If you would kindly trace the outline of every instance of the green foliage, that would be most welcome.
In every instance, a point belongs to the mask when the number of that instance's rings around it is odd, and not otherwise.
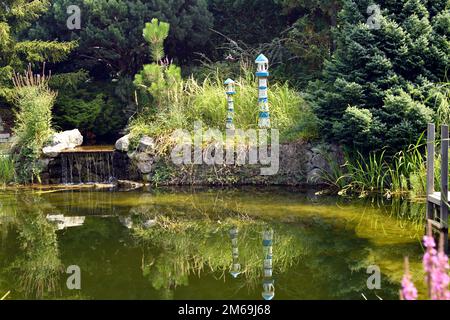
[[[107,77],[114,78],[134,75],[149,57],[142,34],[142,25],[151,18],[156,18],[169,22],[172,27],[166,43],[166,49],[169,55],[181,61],[185,61],[193,56],[193,52],[200,50],[204,47],[210,33],[209,29],[212,25],[212,17],[207,9],[206,0],[160,0],[152,1],[130,0],[55,0],[50,11],[28,32],[31,37],[46,39],[78,40],[79,46],[72,60],[73,64],[80,66],[90,71],[91,75],[98,80]],[[67,29],[66,22],[68,16],[66,10],[69,5],[76,5],[80,7],[82,14],[82,28],[76,32]]]
[[[71,84],[68,80],[63,84],[57,83],[60,79],[52,79],[51,83],[53,88],[59,88],[58,95],[53,111],[54,117],[54,125],[64,130],[69,130],[74,128],[78,128],[84,136],[88,136],[94,138],[98,141],[109,141],[113,138],[117,137],[119,132],[125,124],[124,107],[123,103],[117,96],[115,92],[116,83],[106,84],[103,82],[84,82],[80,83],[75,80]],[[65,74],[61,79],[66,79],[66,77],[74,74]]]
[[[335,47],[332,30],[337,25],[337,16],[340,8],[341,0],[278,0],[274,2],[280,3],[289,20],[294,22],[283,32],[284,45],[295,61],[295,65],[286,63],[279,67],[285,73],[294,81],[299,82],[302,86],[306,84],[308,80],[316,79],[320,74],[325,60],[329,58]]]
[[[251,46],[256,46],[262,43],[270,42],[275,37],[284,29],[287,22],[286,17],[282,12],[283,8],[277,1],[269,0],[209,0],[208,5],[209,11],[214,15],[214,29],[232,39],[235,39]],[[220,43],[223,39],[218,38],[212,41]]]
[[[450,82],[445,82],[441,83],[430,85],[429,95],[426,99],[426,103],[437,112],[437,121],[436,125],[438,126],[442,124],[450,124]]]
[[[342,139],[340,140],[349,143],[353,143],[355,146],[360,147],[364,146],[371,138],[371,127],[373,124],[373,117],[370,111],[366,109],[360,109],[357,107],[348,107],[345,111],[341,122],[335,122],[333,125],[333,131]]]
[[[18,254],[16,259],[7,267],[8,271],[12,271],[16,276],[15,289],[24,293],[26,297],[40,298],[44,298],[47,293],[57,291],[60,287],[59,283],[63,268],[59,255],[56,230],[56,226],[52,224],[47,220],[43,207],[42,199],[25,196],[19,200],[21,208],[16,217],[18,228],[18,238],[20,245]]]
[[[36,0],[32,1],[20,0],[11,0],[6,3],[2,2],[2,10],[0,12],[0,96],[8,100],[12,99],[13,93],[11,88],[12,84],[11,79],[13,75],[13,70],[20,71],[25,70],[27,63],[37,63],[46,61],[53,62],[61,61],[66,58],[69,53],[76,46],[76,42],[59,42],[55,41],[25,40],[21,40],[19,36],[23,31],[30,27],[33,22],[48,9],[49,1],[45,0]]]
[[[415,142],[426,127],[426,123],[434,119],[438,110],[437,105],[432,103],[429,98],[435,90],[433,83],[444,80],[446,71],[449,66],[450,46],[448,38],[449,32],[450,10],[446,0],[427,2],[408,0],[399,0],[386,2],[381,5],[382,13],[377,19],[380,24],[380,29],[370,29],[366,23],[368,17],[365,10],[373,1],[357,1],[345,0],[339,16],[339,21],[336,33],[336,50],[325,66],[321,79],[310,84],[308,91],[308,99],[313,104],[327,139],[340,142],[350,147],[359,149],[366,154],[371,150],[378,151],[385,147],[389,156]]]
[[[385,186],[387,183],[388,170],[384,158],[384,151],[380,155],[373,153],[369,155],[368,159],[367,159],[359,153],[354,162],[347,160],[345,166],[348,171],[346,178],[349,178],[349,182],[344,190],[346,192],[347,190],[359,192],[362,196],[368,193],[383,191]]]
[[[169,290],[175,287],[188,284],[188,276],[192,274],[198,274],[202,271],[208,269],[213,271],[225,278],[225,274],[230,271],[231,251],[223,242],[229,235],[229,230],[233,227],[239,227],[239,249],[242,266],[242,277],[244,277],[247,286],[255,286],[262,275],[260,250],[261,246],[260,238],[263,231],[269,228],[267,223],[243,215],[239,216],[222,217],[220,224],[210,219],[196,219],[192,217],[188,220],[175,217],[169,217],[158,215],[154,217],[155,226],[151,228],[144,228],[140,220],[152,214],[146,213],[146,216],[135,217],[136,223],[132,233],[136,241],[146,246],[150,245],[167,249],[162,252],[155,250],[149,250],[143,263],[143,274],[155,289],[165,288]],[[271,224],[270,227],[275,226],[274,235],[274,240],[277,244],[278,254],[273,256],[273,263],[280,272],[287,270],[305,253],[301,241],[288,230],[279,225]]]
[[[49,80],[49,86],[57,90],[76,90],[81,84],[89,79],[89,74],[85,69],[81,69],[75,72],[53,75]]]
[[[210,40],[214,46],[212,52],[208,57],[215,61],[221,62],[225,56],[242,61],[240,48],[247,46],[265,54],[271,62],[272,68],[272,77],[281,81],[287,81],[299,88],[305,86],[309,80],[316,78],[322,69],[324,59],[328,58],[334,47],[331,30],[336,24],[336,19],[339,8],[340,0],[229,0],[225,1],[209,0],[209,9],[214,16],[214,30],[217,31]],[[223,45],[224,39],[232,43]],[[247,12],[253,12],[249,16]]]
[[[86,70],[80,69],[79,71],[55,75],[49,80],[49,85],[53,90],[57,90],[58,94],[53,111],[55,127],[66,130],[77,128],[85,135],[95,138],[97,142],[110,142],[117,138],[121,129],[125,126],[127,118],[136,110],[131,96],[134,88],[129,78],[122,78],[117,81],[93,81]]]
[[[17,154],[17,173],[19,181],[23,182],[32,181],[36,178],[40,180],[39,174],[42,168],[39,159],[42,153],[42,148],[53,132],[52,125],[52,108],[57,94],[48,87],[48,81],[45,75],[34,75],[30,68],[25,75],[15,75],[15,95],[16,115],[15,124],[13,130],[15,137],[15,142],[13,149]]]
[[[144,101],[148,101],[155,106],[158,111],[171,104],[171,100],[177,89],[177,84],[181,82],[181,68],[171,64],[169,65],[154,63],[152,64],[148,64],[144,66],[142,71],[135,76],[134,84],[147,96]]]
[[[181,82],[181,69],[167,61],[160,61],[164,55],[163,44],[168,34],[170,26],[168,23],[158,21],[158,19],[152,19],[152,23],[146,23],[143,33],[144,37],[149,44],[152,57],[154,58],[154,63],[145,65],[141,71],[135,75],[134,83],[142,94],[145,112],[151,112],[155,110],[160,112],[171,105],[178,89],[178,86]],[[154,108],[150,109],[152,105]]]
[[[333,159],[328,159],[332,164],[332,174],[323,172],[323,179],[327,181],[332,186],[338,189],[340,194],[358,194],[362,197],[372,193],[383,193],[388,196],[408,193],[414,197],[423,197],[426,193],[426,164],[424,155],[423,133],[415,144],[411,145],[390,157],[386,157],[384,151],[380,153],[371,152],[368,156],[363,155],[359,152],[355,155],[351,156],[347,155],[345,164],[341,166],[337,166]],[[440,175],[438,171],[435,173],[436,185],[439,185]],[[436,162],[441,161],[437,158]]]
[[[145,28],[143,30],[143,36],[146,41],[150,44],[153,61],[158,62],[163,58],[164,54],[164,40],[168,37],[169,33],[170,25],[165,22],[159,22],[157,18],[153,18],[151,22],[145,24]]]
[[[13,159],[12,156],[8,155],[0,154],[0,184],[6,184],[15,181],[15,164]]]

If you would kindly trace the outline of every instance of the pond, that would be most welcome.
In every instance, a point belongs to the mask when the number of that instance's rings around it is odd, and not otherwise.
[[[421,267],[423,223],[424,204],[376,199],[352,200],[275,187],[261,188],[244,187],[236,189],[157,189],[139,192],[89,191],[38,192],[34,191],[4,192],[0,194],[0,295],[11,290],[8,299],[259,299],[267,298],[287,299],[397,299],[404,268],[404,256],[409,256],[411,272],[419,290],[423,292]],[[368,288],[368,278],[379,268],[381,282],[379,288]],[[75,266],[80,269],[75,271],[68,266]],[[67,283],[72,284],[72,290],[68,288]],[[79,290],[75,279],[79,279]]]

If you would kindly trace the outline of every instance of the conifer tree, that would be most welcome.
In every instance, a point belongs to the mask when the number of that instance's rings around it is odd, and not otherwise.
[[[49,0],[9,0],[5,1],[0,1],[0,97],[10,100],[11,96],[13,71],[20,72],[26,69],[27,63],[58,62],[64,60],[70,52],[76,46],[76,42],[40,41],[42,40],[23,39],[22,35],[31,25],[34,21],[48,9],[49,5]]]
[[[30,35],[44,39],[79,40],[79,45],[73,58],[73,64],[77,67],[81,67],[89,71],[92,76],[98,79],[133,76],[148,59],[148,53],[142,33],[142,27],[144,23],[154,18],[166,21],[172,26],[165,45],[168,54],[180,62],[193,57],[193,53],[199,51],[206,44],[210,33],[209,29],[212,25],[212,17],[207,8],[206,0],[158,0],[154,1],[134,0],[54,0],[52,8],[30,31]],[[72,31],[66,28],[67,13],[66,8],[70,5],[77,5],[81,11],[81,29]]]
[[[395,0],[379,2],[380,13],[375,16],[379,28],[368,23],[367,8],[374,3],[369,0],[360,1],[344,0],[338,19],[338,26],[335,31],[337,48],[332,57],[326,63],[320,80],[310,83],[308,97],[321,120],[323,131],[328,139],[341,142],[350,147],[368,151],[386,146],[394,151],[416,141],[425,129],[428,121],[432,121],[437,110],[429,97],[434,82],[444,81],[449,64],[450,50],[450,12],[447,0]]]

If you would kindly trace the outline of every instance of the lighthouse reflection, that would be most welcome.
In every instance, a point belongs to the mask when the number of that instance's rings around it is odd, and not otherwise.
[[[231,275],[235,278],[239,277],[238,276],[241,272],[241,266],[239,262],[239,258],[238,239],[238,231],[237,227],[233,227],[230,231],[230,235],[232,247],[232,260],[233,258],[232,264],[232,268],[230,272]]]
[[[263,232],[263,239],[262,243],[263,247],[263,258],[264,256],[263,265],[264,276],[263,283],[263,288],[262,297],[266,300],[272,300],[275,294],[274,281],[272,274],[273,267],[272,258],[273,233],[272,228]]]

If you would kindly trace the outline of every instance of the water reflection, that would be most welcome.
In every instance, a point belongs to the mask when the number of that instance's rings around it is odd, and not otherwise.
[[[266,300],[272,300],[275,294],[274,281],[272,277],[272,270],[273,266],[272,257],[273,251],[272,247],[273,243],[273,229],[263,231],[263,239],[262,243],[263,247],[263,265],[264,273],[263,288],[262,297]]]
[[[232,247],[232,269],[230,273],[235,279],[241,272],[241,266],[239,262],[239,258],[238,239],[238,228],[234,226],[230,230],[230,235]]]
[[[215,276],[231,286],[245,287],[249,290],[254,290],[257,284],[264,276],[265,271],[261,269],[260,262],[262,257],[260,253],[258,237],[266,227],[266,222],[249,219],[242,219],[230,217],[219,222],[208,220],[169,218],[165,216],[159,216],[154,219],[154,226],[146,229],[142,222],[137,221],[133,230],[133,234],[137,242],[142,246],[143,254],[142,260],[143,264],[142,268],[144,276],[148,278],[153,288],[165,291],[164,298],[171,298],[178,286],[189,286],[192,276],[199,276],[205,272],[212,272]],[[289,236],[285,237],[280,231],[280,241],[279,250],[284,253],[278,260],[281,267],[279,272],[285,272],[289,266],[293,265],[304,252],[300,242]],[[242,281],[234,283],[227,280],[226,274],[229,269],[229,261],[232,261],[231,277],[236,278],[241,274],[245,275]],[[231,237],[231,253],[223,244],[223,238]],[[272,256],[267,256],[272,265]]]
[[[81,226],[84,224],[86,217],[84,216],[65,216],[61,214],[47,214],[46,219],[50,222],[54,223],[57,227],[58,230],[63,230],[67,228]]]
[[[61,193],[0,195],[0,291],[14,290],[12,297],[32,298],[82,297],[87,298],[184,299],[273,299],[275,294],[275,278],[277,282],[277,299],[359,299],[361,292],[366,291],[366,266],[374,264],[379,265],[382,272],[382,291],[378,294],[384,299],[397,297],[398,287],[403,271],[403,255],[410,256],[412,273],[420,269],[420,239],[422,228],[416,230],[412,219],[398,220],[398,215],[419,216],[422,204],[403,202],[353,202],[343,199],[317,197],[312,200],[304,195],[295,193],[240,192],[225,190],[211,190],[199,193],[191,192],[170,193],[159,191],[153,193],[67,192]],[[83,272],[82,292],[78,295],[65,289],[66,275],[62,272],[63,266],[78,264]],[[419,272],[415,282],[420,283],[422,276]]]
[[[14,256],[6,256],[1,266],[2,273],[8,273],[14,276],[15,282],[15,290],[23,293],[25,297],[43,298],[47,293],[57,292],[60,288],[59,278],[63,270],[57,241],[56,230],[56,226],[48,221],[45,215],[44,210],[52,207],[38,198],[32,197],[22,197],[17,199],[17,203],[20,208],[15,214],[13,222],[17,236]]]

